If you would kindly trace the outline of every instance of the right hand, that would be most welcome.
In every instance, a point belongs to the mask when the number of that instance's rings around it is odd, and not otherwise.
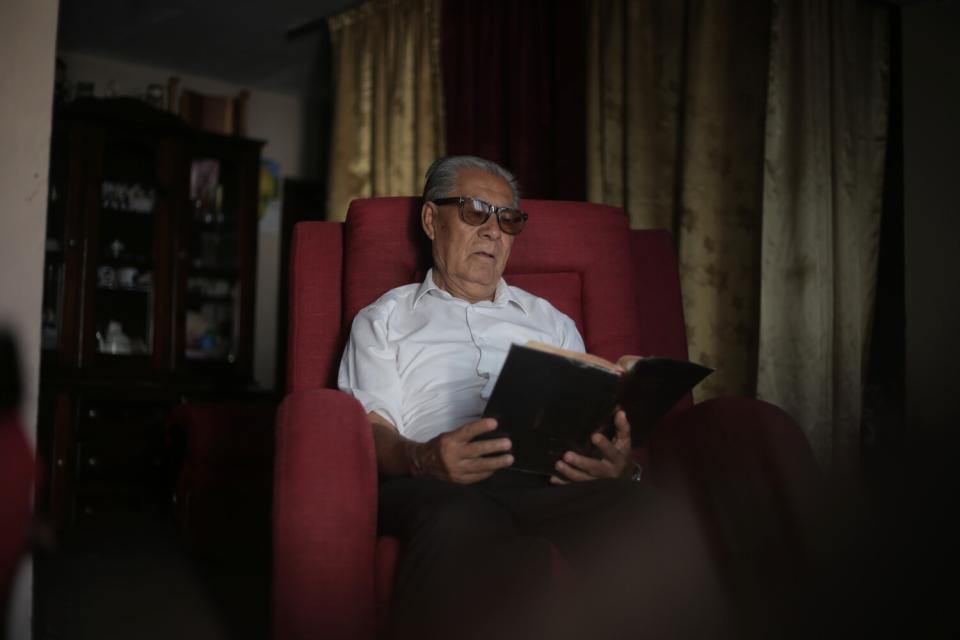
[[[414,445],[414,449],[411,453],[418,464],[420,475],[428,475],[456,483],[469,484],[481,481],[491,476],[496,471],[509,466],[513,463],[513,456],[508,453],[512,445],[508,438],[501,438],[472,441],[479,435],[496,430],[497,423],[495,419],[484,418],[435,437],[427,442]],[[485,457],[490,454],[501,454]]]

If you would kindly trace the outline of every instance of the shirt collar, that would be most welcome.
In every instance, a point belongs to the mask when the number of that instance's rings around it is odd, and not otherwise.
[[[515,305],[527,315],[530,311],[525,307],[522,301],[516,296],[503,278],[501,277],[497,285],[494,301],[483,301],[476,303],[479,306],[502,307],[509,303]],[[414,309],[423,297],[428,294],[439,296],[448,299],[454,299],[449,293],[439,288],[435,283],[432,276],[432,267],[427,273],[417,292],[413,302]]]

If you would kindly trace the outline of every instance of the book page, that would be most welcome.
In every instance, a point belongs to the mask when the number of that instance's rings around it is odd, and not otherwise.
[[[525,346],[538,350],[556,354],[571,359],[583,362],[599,368],[620,374],[621,370],[614,363],[593,354],[577,352],[536,341],[529,341]]]

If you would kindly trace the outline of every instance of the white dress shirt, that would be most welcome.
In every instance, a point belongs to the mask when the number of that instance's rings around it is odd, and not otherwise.
[[[357,314],[340,365],[338,383],[340,389],[356,397],[367,412],[376,412],[394,425],[403,436],[421,442],[478,419],[481,415],[512,343],[522,344],[534,340],[582,352],[584,345],[573,321],[545,300],[499,280],[494,300],[472,304],[452,296],[435,285],[431,269],[421,284],[410,284],[393,289]]]

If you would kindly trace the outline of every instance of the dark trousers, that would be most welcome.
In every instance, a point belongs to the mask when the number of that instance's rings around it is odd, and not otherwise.
[[[635,626],[651,616],[638,614],[646,605],[635,598],[650,591],[651,581],[668,581],[667,587],[678,587],[673,562],[658,562],[674,553],[689,554],[688,543],[675,544],[692,533],[665,501],[645,484],[626,480],[602,480],[555,487],[539,477],[505,470],[480,483],[460,485],[430,478],[403,478],[382,482],[379,491],[379,526],[381,534],[400,538],[402,546],[394,593],[394,625],[397,637],[499,638],[552,636],[557,637],[631,637]],[[662,617],[659,604],[654,617]]]

